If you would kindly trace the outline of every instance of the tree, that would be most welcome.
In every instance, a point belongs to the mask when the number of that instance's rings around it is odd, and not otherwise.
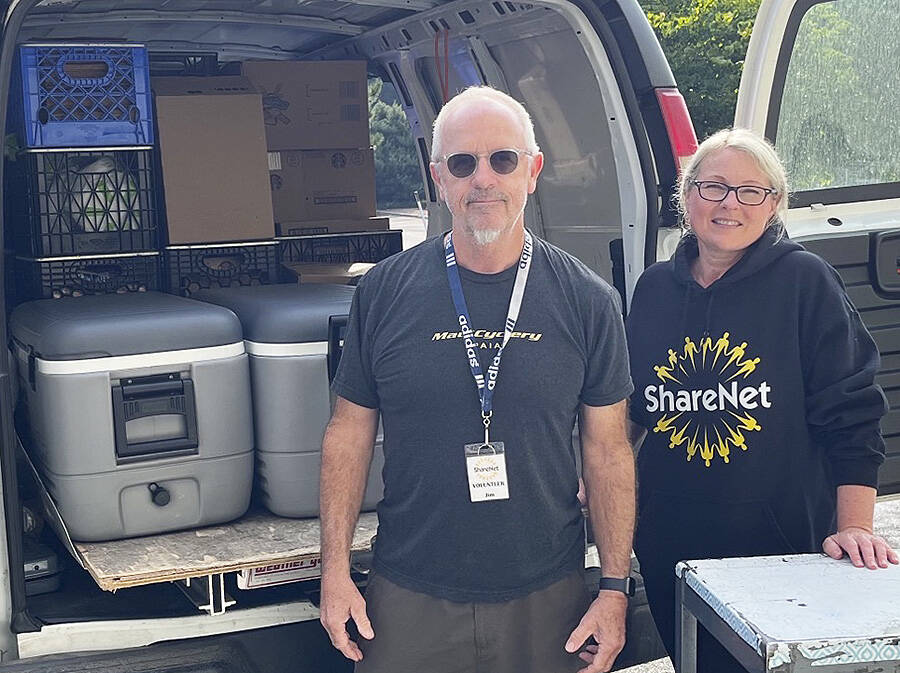
[[[812,6],[800,24],[786,80],[776,137],[776,146],[787,166],[793,189],[798,191],[900,181],[900,108],[895,104],[899,79],[897,65],[900,61],[900,42],[896,39],[900,23],[895,0],[849,0],[845,2],[825,3]]]
[[[660,41],[691,114],[697,135],[701,140],[717,130],[732,125],[740,78],[750,34],[759,4],[759,0],[648,0],[643,3],[648,18]]]
[[[398,101],[387,102],[383,97],[384,91],[382,79],[371,79],[368,85],[370,140],[375,149],[376,188],[378,208],[415,206],[413,191],[423,191],[422,179],[417,158],[416,147],[407,119],[402,107]]]

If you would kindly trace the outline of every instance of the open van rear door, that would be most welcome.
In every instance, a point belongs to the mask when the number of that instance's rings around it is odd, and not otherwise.
[[[524,103],[533,118],[537,139],[546,159],[536,193],[525,212],[527,226],[544,239],[577,256],[628,298],[644,266],[655,261],[657,229],[675,224],[670,199],[680,159],[694,151],[696,140],[687,112],[662,51],[637,1],[551,0],[538,4],[459,0],[370,32],[355,41],[355,52],[380,65],[398,91],[417,141],[422,167],[427,166],[432,123],[440,108],[454,93],[468,86],[487,84],[504,90]],[[429,207],[429,236],[450,228],[450,218],[424,171]],[[341,51],[324,50],[328,57],[341,57]]]
[[[887,447],[887,460],[881,471],[880,493],[900,493],[900,66],[900,14],[896,0],[763,0],[752,34],[739,91],[734,125],[755,129],[771,140],[785,162],[792,191],[787,226],[790,236],[834,265],[882,353],[882,369],[878,377],[893,410],[881,421]]]

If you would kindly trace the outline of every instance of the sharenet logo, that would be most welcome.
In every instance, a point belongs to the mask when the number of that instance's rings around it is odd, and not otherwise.
[[[716,389],[671,391],[663,384],[656,386],[652,385],[645,387],[645,397],[648,401],[647,408],[648,412],[665,411],[695,412],[704,409],[711,412],[742,409],[747,410],[755,409],[760,406],[767,408],[772,407],[768,397],[772,388],[764,381],[755,387],[749,386],[739,388],[737,382],[732,382],[729,387],[719,383]]]
[[[646,386],[643,391],[647,413],[656,414],[657,420],[651,431],[668,434],[670,450],[681,446],[689,463],[698,456],[708,468],[717,457],[727,464],[731,462],[732,449],[748,450],[748,437],[762,428],[757,419],[758,410],[772,407],[772,387],[764,380],[755,382],[762,359],[748,354],[748,342],[733,343],[729,332],[725,332],[717,340],[707,335],[696,342],[687,336],[679,350],[668,348],[666,361],[651,368],[659,382]]]

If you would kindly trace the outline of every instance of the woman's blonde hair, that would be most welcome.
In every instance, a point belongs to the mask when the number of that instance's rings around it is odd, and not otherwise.
[[[785,169],[773,146],[764,138],[752,131],[741,128],[732,128],[718,131],[704,140],[681,173],[675,198],[676,206],[680,215],[683,229],[687,232],[691,229],[689,219],[686,212],[687,196],[690,189],[694,187],[693,182],[696,178],[704,161],[715,152],[728,148],[743,152],[754,160],[776,193],[770,197],[776,200],[776,209],[766,227],[776,226],[782,229],[788,208],[788,183]]]

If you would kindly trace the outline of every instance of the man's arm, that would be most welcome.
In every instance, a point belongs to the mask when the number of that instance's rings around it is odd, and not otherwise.
[[[365,601],[350,577],[350,549],[354,530],[363,498],[377,430],[378,410],[358,405],[338,396],[332,416],[323,439],[320,484],[320,513],[322,566],[320,620],[329,635],[333,645],[352,661],[361,661],[362,654],[357,644],[350,639],[345,625],[352,617],[360,634],[368,640],[375,636],[366,614]]]
[[[583,473],[591,522],[600,555],[603,576],[623,578],[629,575],[635,515],[635,477],[633,453],[626,433],[626,415],[627,401],[599,408],[582,404],[580,415]],[[625,642],[625,618],[628,597],[617,591],[601,591],[566,643],[566,651],[577,651],[591,635],[599,644],[579,656],[590,664],[578,673],[601,673],[609,670]]]

